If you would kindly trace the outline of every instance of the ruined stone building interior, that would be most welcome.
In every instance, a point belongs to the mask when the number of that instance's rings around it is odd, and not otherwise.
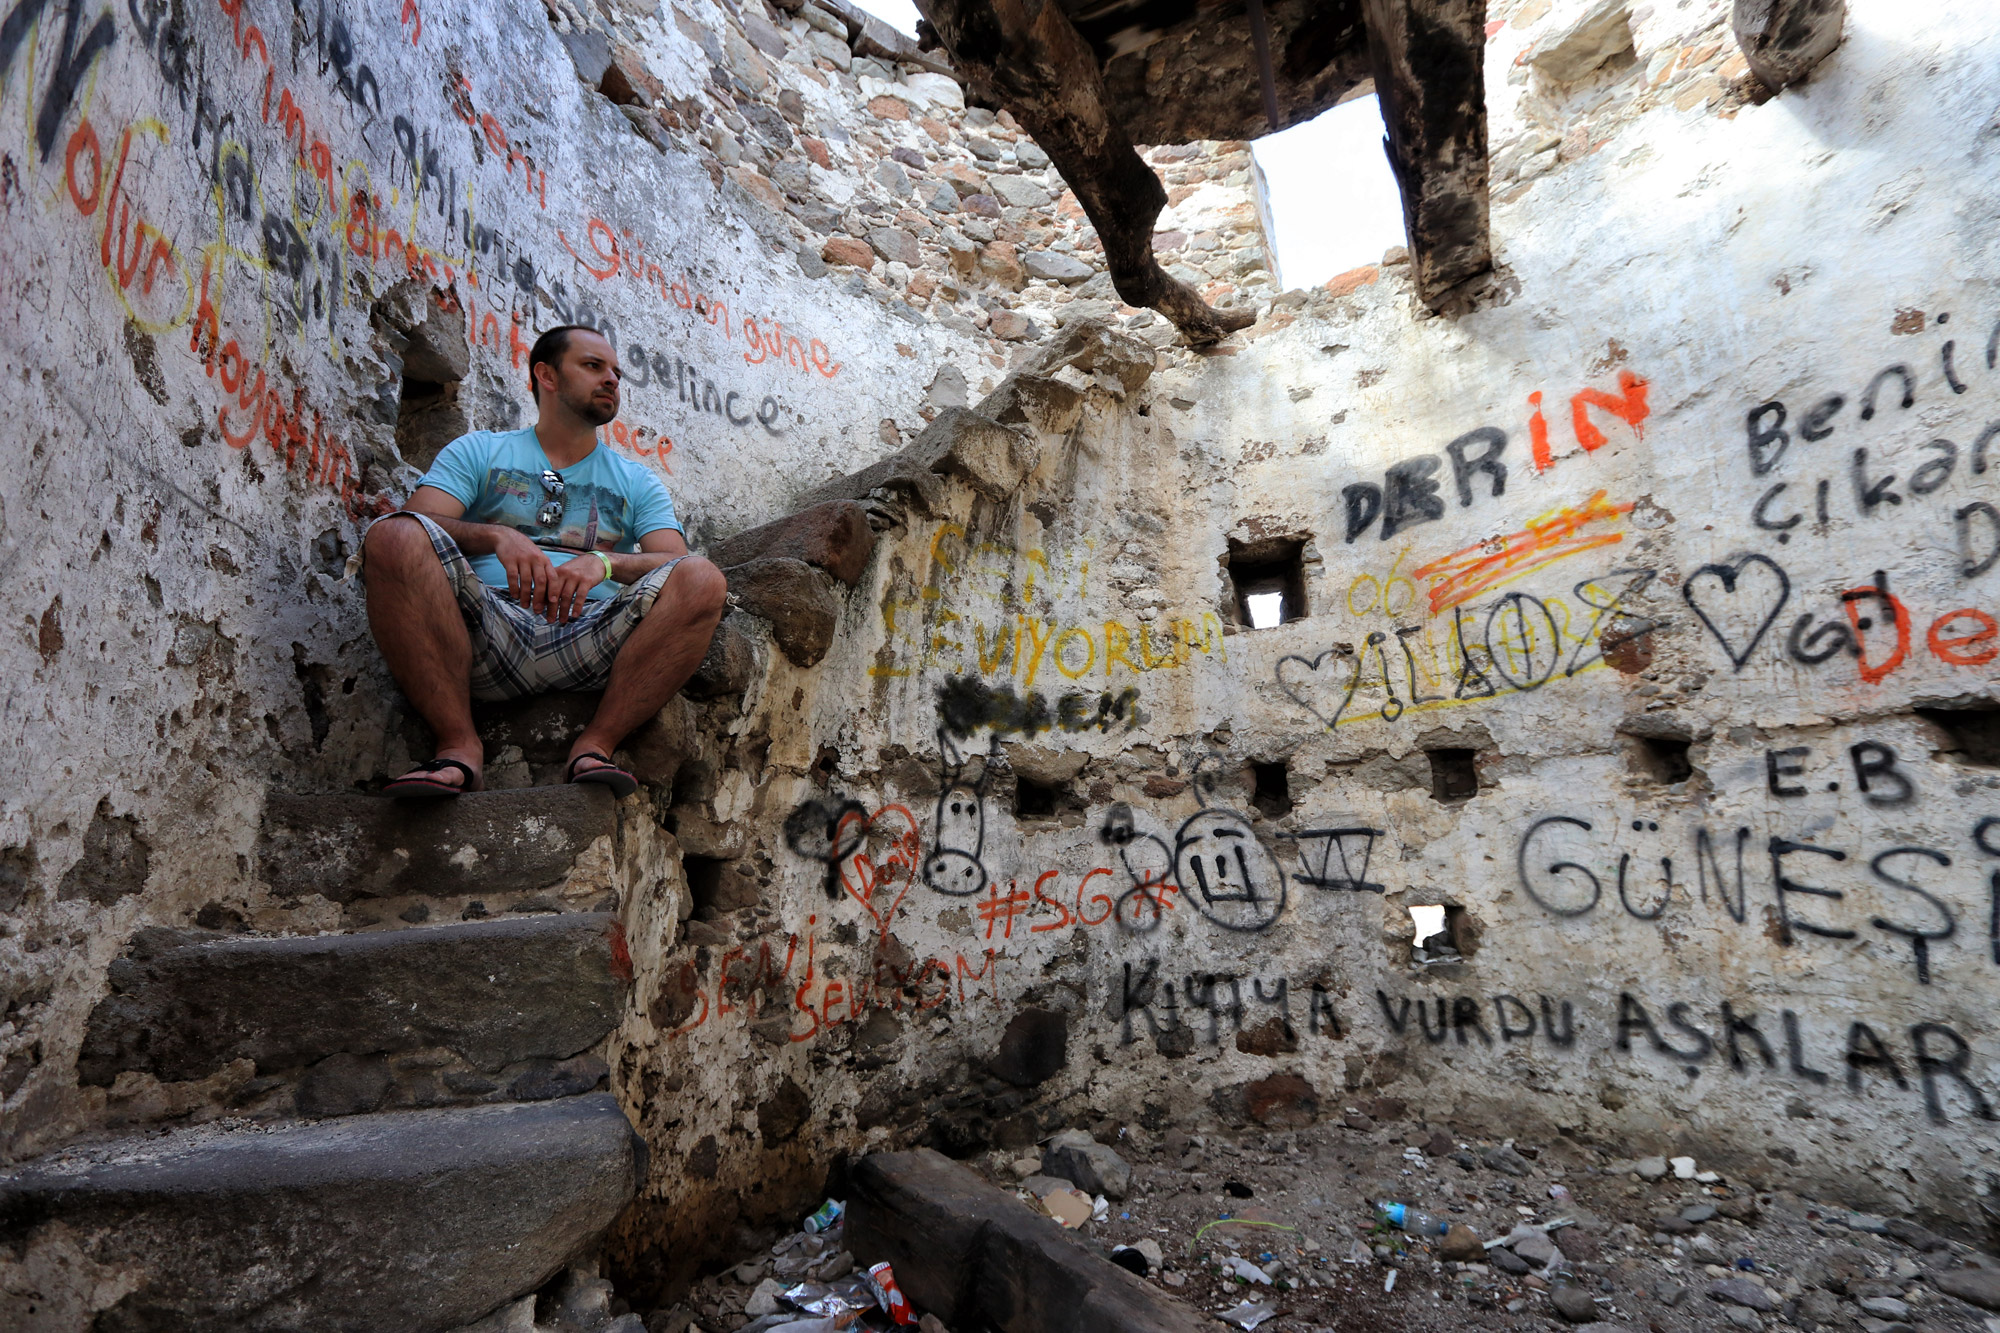
[[[5,316],[0,837],[0,1328],[575,1333],[1221,1329],[2000,1330],[2000,30],[1987,0],[925,0],[913,31],[829,0],[0,0],[0,280]],[[624,371],[622,409],[598,443],[668,486],[693,548],[728,573],[731,605],[694,679],[617,751],[636,794],[563,780],[587,694],[478,705],[486,790],[418,806],[382,795],[433,743],[370,639],[358,552],[455,437],[534,424],[527,351],[555,324],[598,329]],[[1254,142],[1371,96],[1404,230],[1330,278],[1287,272]],[[1306,229],[1339,233],[1342,179]]]

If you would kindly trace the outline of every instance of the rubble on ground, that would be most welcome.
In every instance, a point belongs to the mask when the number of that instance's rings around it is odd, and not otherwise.
[[[1172,1132],[1068,1130],[1032,1152],[996,1150],[968,1163],[989,1181],[1039,1206],[1047,1192],[1127,1177],[1123,1199],[1068,1235],[1221,1324],[1269,1333],[1314,1333],[1394,1327],[1405,1330],[1575,1328],[1591,1333],[1676,1333],[1737,1328],[1872,1333],[1991,1333],[2000,1323],[2000,1259],[1906,1218],[1887,1218],[1733,1179],[1689,1158],[1619,1157],[1567,1142],[1545,1144],[1460,1137],[1377,1106],[1298,1132],[1233,1138]],[[838,1239],[793,1233],[768,1250],[698,1282],[682,1307],[647,1318],[648,1333],[765,1333],[783,1326],[756,1301],[775,1259],[797,1278],[813,1258],[832,1271],[854,1263]],[[1409,1200],[1452,1226],[1432,1245],[1376,1222],[1377,1198]]]

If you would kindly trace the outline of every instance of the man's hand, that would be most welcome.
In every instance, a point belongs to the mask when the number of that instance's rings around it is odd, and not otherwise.
[[[588,605],[588,592],[604,579],[604,565],[593,552],[584,552],[553,568],[547,579],[546,618],[550,623],[563,624],[580,617]]]
[[[507,574],[509,595],[520,605],[537,615],[545,615],[551,592],[555,567],[543,550],[524,535],[512,529],[500,529],[494,541],[494,554]]]

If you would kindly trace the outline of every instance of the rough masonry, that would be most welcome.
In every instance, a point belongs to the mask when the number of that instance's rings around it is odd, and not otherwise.
[[[246,939],[421,929],[517,909],[612,913],[633,971],[596,1059],[651,1154],[637,1199],[607,1241],[620,1279],[665,1290],[689,1272],[735,1218],[807,1202],[836,1160],[883,1148],[1025,1145],[1090,1113],[1155,1127],[1298,1122],[1391,1094],[1455,1123],[1698,1154],[1736,1178],[1839,1191],[1859,1203],[1968,1235],[1985,1226],[1996,1181],[2000,296],[1993,287],[2000,63],[1980,6],[1858,0],[1811,77],[1774,95],[1737,47],[1729,5],[1528,0],[1488,7],[1484,54],[1493,274],[1434,313],[1401,250],[1311,290],[1280,290],[1240,140],[1148,147],[1169,199],[1151,243],[1169,275],[1256,323],[1204,351],[1151,312],[1120,305],[1075,194],[1009,117],[812,3],[792,11],[677,0],[661,7],[16,0],[0,15],[0,274],[5,274],[12,465],[0,473],[11,781],[0,800],[0,1154],[12,1163],[146,1127],[300,1113],[250,1068],[175,1080],[173,1062],[112,1058],[103,1004],[138,1005],[148,930]],[[410,488],[427,457],[468,427],[515,424],[528,412],[521,363],[534,329],[590,322],[613,336],[629,374],[610,445],[667,473],[699,548],[809,505],[852,500],[881,529],[852,586],[796,553],[789,594],[745,601],[700,698],[680,701],[634,743],[647,789],[504,897],[439,882],[435,902],[387,871],[317,887],[268,853],[291,797],[366,792],[427,742],[394,698],[346,576],[361,526]],[[488,780],[518,790],[552,781],[565,703],[527,721],[495,718]],[[1450,947],[1414,940],[1411,905],[1442,906]],[[1252,629],[1246,602],[1277,592],[1284,622]],[[509,867],[540,866],[532,831]]]

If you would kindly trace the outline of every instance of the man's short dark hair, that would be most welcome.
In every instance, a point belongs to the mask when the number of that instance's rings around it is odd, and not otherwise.
[[[575,332],[581,331],[597,333],[596,329],[586,325],[569,324],[553,327],[539,335],[529,352],[528,369],[531,393],[535,402],[539,405],[539,388],[534,372],[536,365],[546,363],[559,370],[561,361]]]

